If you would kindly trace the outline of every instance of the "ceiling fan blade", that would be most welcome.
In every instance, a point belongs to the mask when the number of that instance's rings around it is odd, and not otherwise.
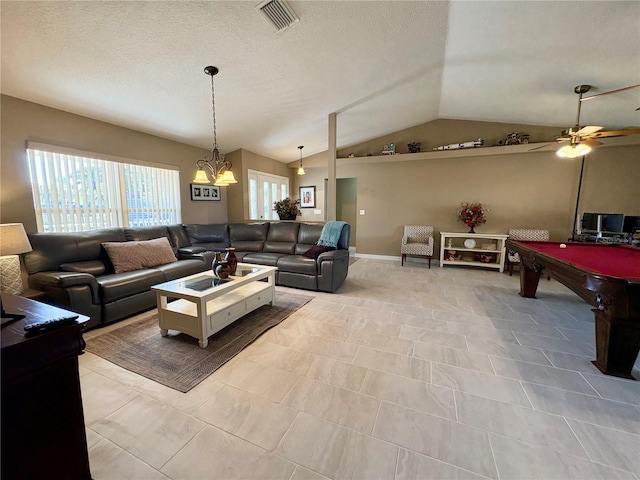
[[[576,132],[576,136],[577,135],[583,136],[590,135],[603,129],[605,127],[601,126],[586,126]]]
[[[590,135],[590,138],[595,138],[616,137],[630,135],[636,135],[640,134],[640,128],[636,128],[632,129],[628,129],[614,130],[599,132],[593,133],[595,134]]]
[[[583,140],[581,143],[585,144],[592,148],[602,145],[603,145],[603,142],[590,138]]]
[[[639,87],[640,87],[640,84],[630,86],[614,90],[593,95],[592,95],[588,97],[584,97],[580,98],[580,102],[592,99],[600,96],[607,95],[624,91]]]

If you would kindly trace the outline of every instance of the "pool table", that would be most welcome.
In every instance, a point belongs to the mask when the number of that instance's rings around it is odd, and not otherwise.
[[[632,379],[631,372],[640,348],[640,248],[626,245],[568,242],[563,249],[559,242],[541,242],[519,241],[507,239],[506,248],[519,254],[521,259],[520,278],[520,296],[535,298],[538,282],[542,274],[551,276],[569,288],[594,307],[595,320],[596,360],[592,362],[602,373]]]

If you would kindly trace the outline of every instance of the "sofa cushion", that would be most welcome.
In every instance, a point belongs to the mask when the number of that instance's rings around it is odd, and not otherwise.
[[[299,223],[293,222],[282,222],[280,223],[272,223],[269,229],[266,241],[264,245],[263,251],[267,252],[289,254],[293,254],[294,252],[299,230]]]
[[[326,252],[331,251],[336,249],[337,248],[328,246],[320,245],[314,245],[302,254],[303,255],[310,258],[317,259],[319,255]]]
[[[163,272],[153,269],[145,269],[128,272],[106,275],[96,278],[100,288],[100,295],[103,303],[108,303],[126,298],[136,294],[142,293],[150,290],[152,286],[164,282],[165,278]]]
[[[62,271],[80,273],[87,273],[94,276],[105,275],[106,269],[104,262],[100,260],[77,262],[64,263],[60,265],[60,270]]]
[[[191,245],[204,244],[210,245],[212,250],[217,250],[221,251],[225,248],[229,246],[229,238],[227,224],[188,224],[184,226]]]
[[[239,252],[262,252],[267,236],[269,229],[269,223],[254,223],[250,224],[229,224],[229,235],[231,246],[235,248]]]
[[[164,281],[168,281],[184,277],[211,269],[211,262],[207,265],[204,260],[204,257],[196,259],[187,259],[167,264],[154,267],[155,270],[161,271],[164,275],[165,279]]]
[[[106,251],[110,260],[114,267],[115,273],[119,273],[143,269],[178,261],[169,242],[166,237],[162,237],[151,240],[123,242],[105,242],[102,244]]]
[[[277,253],[255,252],[251,252],[246,254],[242,258],[242,262],[246,263],[250,263],[262,265],[272,266],[276,266],[279,259],[282,257],[287,255]]]
[[[277,263],[278,271],[281,272],[288,272],[308,275],[315,276],[317,273],[317,261],[314,259],[300,255],[288,255],[280,258]]]

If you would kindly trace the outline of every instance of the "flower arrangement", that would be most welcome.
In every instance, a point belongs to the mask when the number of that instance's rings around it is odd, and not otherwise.
[[[486,222],[485,215],[486,210],[481,203],[475,203],[463,202],[458,211],[458,220],[470,227],[469,233],[475,233],[474,229],[476,225],[480,225]]]
[[[293,200],[289,197],[287,197],[282,200],[274,202],[274,206],[273,210],[277,213],[281,220],[286,219],[294,219],[302,213],[299,207],[300,203],[300,200]]]

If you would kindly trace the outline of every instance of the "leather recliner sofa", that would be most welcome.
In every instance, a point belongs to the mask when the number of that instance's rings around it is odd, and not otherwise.
[[[276,284],[315,291],[334,292],[341,286],[347,276],[349,261],[350,226],[344,225],[337,249],[320,254],[316,259],[302,255],[316,243],[322,230],[322,224],[290,222],[263,222],[249,224],[242,223],[201,225],[193,224],[130,228],[115,228],[69,233],[44,233],[28,234],[33,250],[24,256],[30,287],[45,292],[46,301],[91,317],[87,329],[115,322],[156,306],[156,297],[150,286],[209,270],[215,251],[223,251],[230,246],[235,248],[239,262],[277,266]],[[162,265],[131,271],[116,273],[102,243],[150,240],[166,236],[178,261]]]

